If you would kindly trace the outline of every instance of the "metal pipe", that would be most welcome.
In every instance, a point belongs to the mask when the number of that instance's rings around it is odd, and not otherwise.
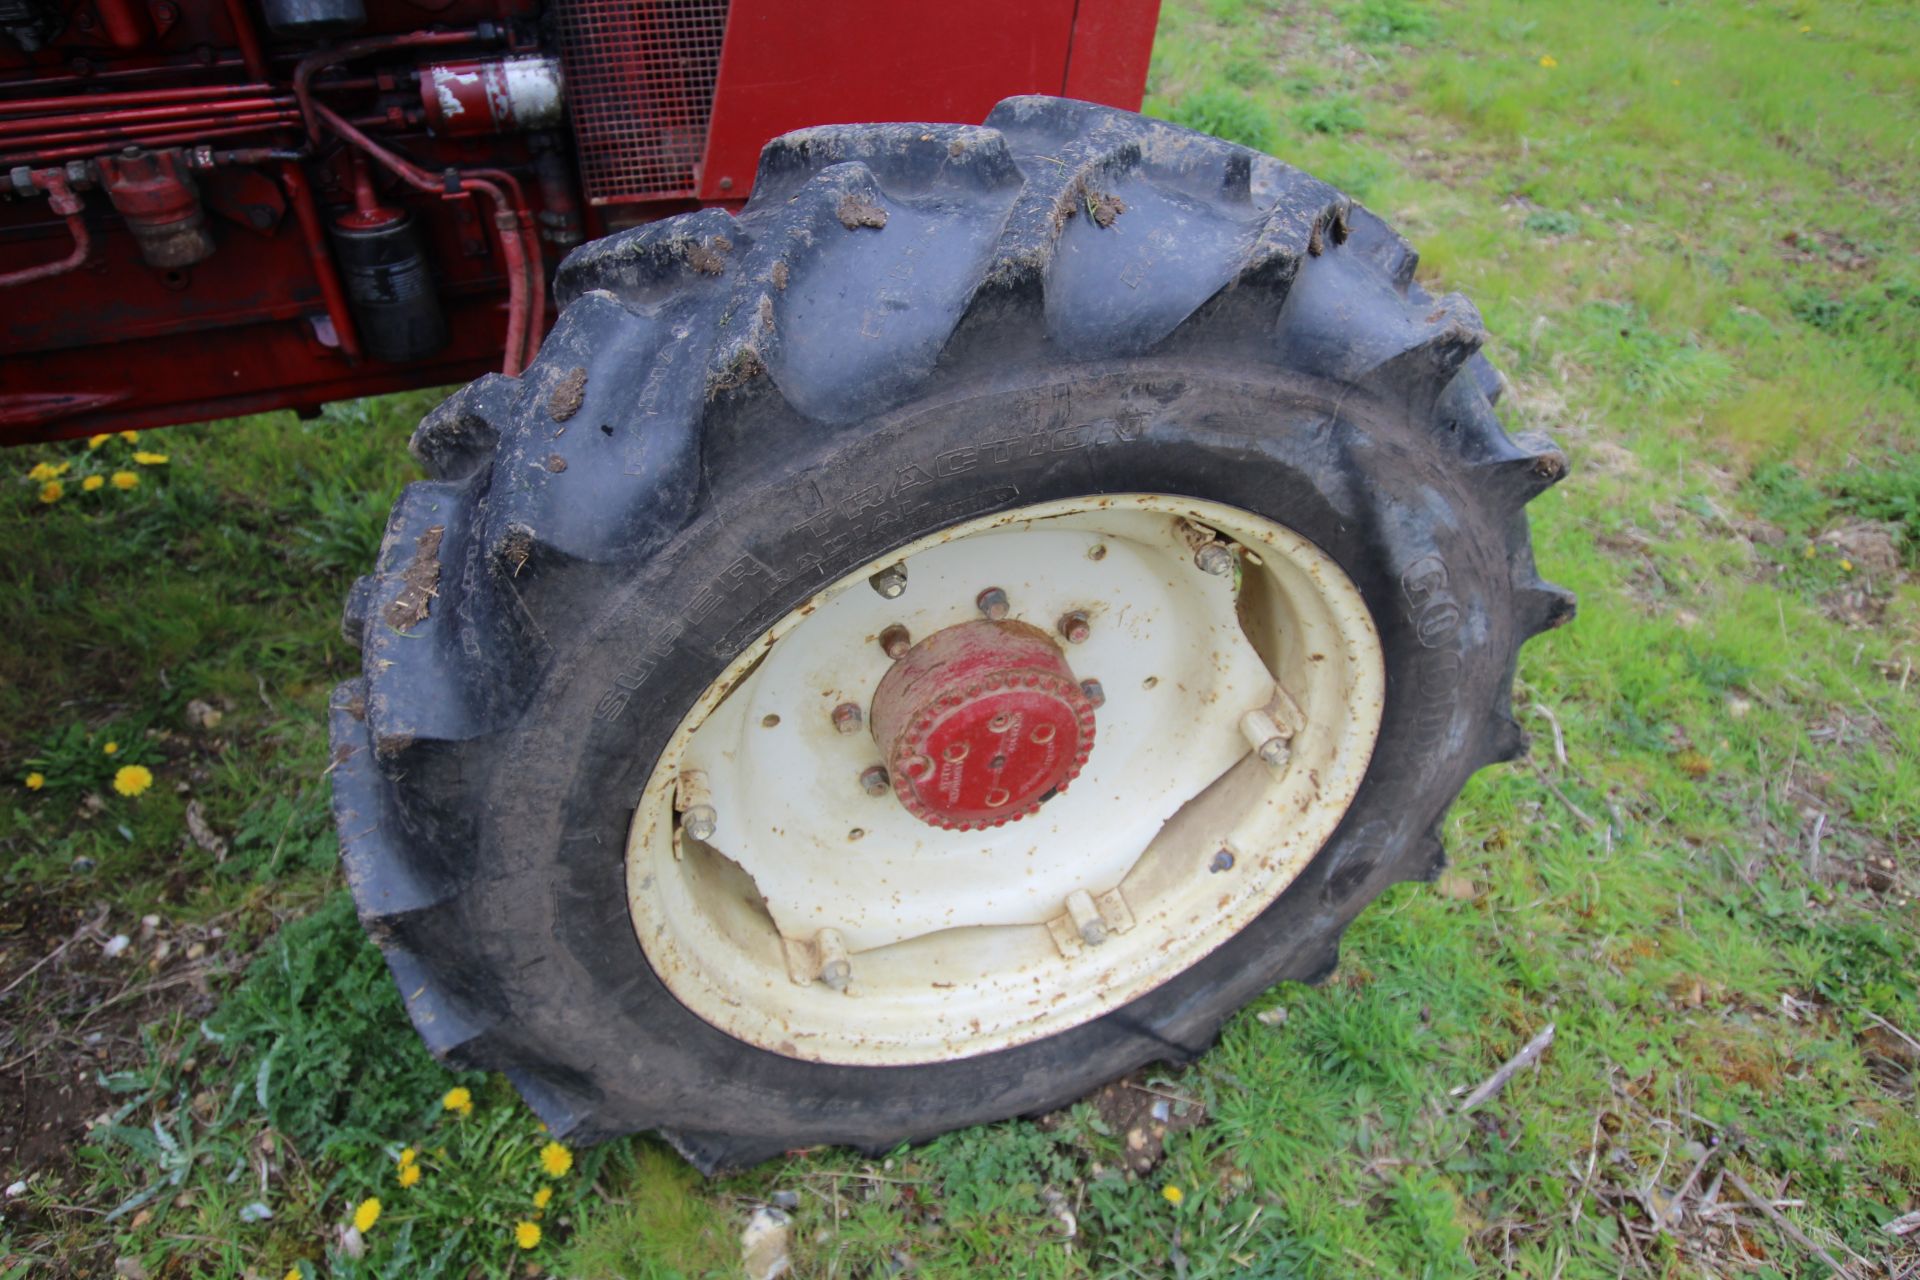
[[[334,330],[339,349],[350,361],[358,361],[362,356],[362,348],[338,271],[327,245],[325,233],[310,187],[300,166],[289,159],[280,164],[280,176],[299,223],[312,268]]]
[[[154,32],[144,5],[133,0],[94,0],[94,5],[108,42],[121,51],[129,51],[141,48],[152,40]]]
[[[0,137],[31,136],[43,130],[97,129],[164,121],[188,121],[205,118],[216,125],[235,113],[291,112],[297,109],[292,98],[256,97],[209,103],[182,103],[49,115],[27,120],[0,120]],[[44,141],[55,141],[53,134],[47,134]]]
[[[80,200],[73,194],[64,177],[58,170],[35,176],[35,183],[47,192],[52,210],[63,217],[73,241],[73,249],[66,258],[17,271],[0,275],[0,288],[11,287],[68,273],[83,265],[90,252],[90,236],[85,223]]]
[[[501,184],[512,192],[513,209],[528,277],[529,301],[529,315],[526,328],[523,367],[532,363],[537,354],[544,328],[546,283],[544,259],[540,246],[537,227],[525,201],[524,192],[516,178],[501,169],[477,169],[466,172],[473,176]]]
[[[40,91],[71,85],[88,86],[108,82],[138,81],[145,78],[199,76],[226,71],[243,71],[244,65],[239,59],[217,59],[211,62],[123,68],[105,68],[91,71],[85,75],[40,76],[28,81],[13,81],[0,85],[0,92],[24,88]]]
[[[245,0],[226,0],[226,9],[242,59],[253,79],[264,81],[270,79],[271,74],[262,43]]]
[[[234,85],[214,85],[185,88],[138,90],[88,95],[9,100],[0,100],[0,115],[25,115],[69,111],[78,106],[103,109],[124,106],[156,105],[171,102],[204,102],[235,97],[254,97],[273,94],[274,87],[266,82]]]
[[[293,127],[300,123],[298,113],[289,110],[250,112],[223,118],[207,117],[110,127],[69,130],[38,135],[31,140],[48,146],[94,142],[97,150],[111,150],[130,141],[141,141],[157,135],[193,134],[200,128],[218,128],[227,133],[244,126],[256,128]]]
[[[297,122],[274,125],[247,125],[197,130],[189,132],[140,137],[141,146],[152,148],[171,145],[191,145],[215,138],[258,134],[275,130],[297,127]],[[49,148],[43,150],[0,157],[0,168],[9,168],[20,165],[37,165],[54,163],[66,160],[89,158],[114,149],[119,143],[91,143]]]

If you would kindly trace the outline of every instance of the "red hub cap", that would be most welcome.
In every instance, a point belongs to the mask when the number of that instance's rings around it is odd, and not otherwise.
[[[1094,706],[1080,688],[1059,646],[1042,630],[1018,621],[973,621],[945,628],[910,648],[880,681],[872,706],[873,733],[885,756],[895,794],[913,815],[936,827],[963,830],[1002,825],[1030,814],[1080,773],[1095,738]]]

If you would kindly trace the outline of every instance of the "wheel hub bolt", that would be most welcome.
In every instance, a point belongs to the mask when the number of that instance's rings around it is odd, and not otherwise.
[[[1290,742],[1291,730],[1282,727],[1265,709],[1258,709],[1244,713],[1240,723],[1241,732],[1260,760],[1269,767],[1277,770],[1290,762],[1291,752]]]
[[[891,785],[888,771],[884,766],[876,765],[867,768],[860,774],[860,782],[865,792],[871,796],[881,796],[887,794]]]
[[[879,595],[889,600],[899,598],[907,588],[907,573],[903,564],[896,563],[873,574],[869,580],[870,584]]]
[[[1209,542],[1198,549],[1195,553],[1194,559],[1196,566],[1213,576],[1227,576],[1233,571],[1234,559],[1228,548],[1218,542]]]
[[[1106,922],[1087,891],[1082,889],[1071,892],[1066,901],[1068,914],[1082,941],[1089,946],[1098,946],[1104,944],[1108,934]]]
[[[998,587],[990,587],[980,592],[976,599],[976,606],[985,617],[993,621],[1002,621],[1009,615],[1010,605],[1006,593]]]
[[[1081,682],[1081,688],[1082,692],[1092,705],[1097,708],[1103,706],[1105,700],[1103,684],[1098,679],[1089,679]]]
[[[835,707],[832,712],[832,723],[840,734],[850,735],[859,732],[863,725],[863,713],[859,704],[854,702],[845,702]]]
[[[689,807],[685,812],[683,818],[683,830],[688,837],[701,841],[708,841],[714,836],[717,826],[717,812],[713,806],[701,804]]]
[[[907,629],[899,624],[893,624],[884,629],[879,636],[879,644],[889,658],[897,660],[904,656],[912,646],[911,636]]]
[[[1082,610],[1075,610],[1062,615],[1057,624],[1060,634],[1072,644],[1082,644],[1090,637],[1091,631],[1088,615]]]
[[[837,929],[827,928],[819,931],[815,936],[814,948],[819,961],[818,980],[836,992],[844,992],[849,984],[851,975],[850,957],[842,937]]]

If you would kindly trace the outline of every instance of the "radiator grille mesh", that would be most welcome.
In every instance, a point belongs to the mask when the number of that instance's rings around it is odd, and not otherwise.
[[[568,104],[578,148],[585,192],[592,203],[605,204],[692,196],[710,116],[728,7],[728,0],[560,0],[557,11]]]

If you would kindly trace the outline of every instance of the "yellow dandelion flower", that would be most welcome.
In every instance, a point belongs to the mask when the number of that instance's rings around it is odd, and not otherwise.
[[[1682,84],[1679,78],[1670,79],[1670,84],[1674,87],[1678,87]]]
[[[138,451],[132,454],[134,463],[145,466],[163,465],[169,462],[169,455],[161,453],[146,451]]]
[[[540,1227],[535,1222],[522,1220],[516,1224],[514,1233],[517,1246],[523,1250],[531,1250],[539,1245],[542,1235]]]
[[[40,488],[39,499],[41,503],[51,505],[60,501],[64,494],[64,487],[59,480],[49,480]]]
[[[301,1273],[297,1267],[290,1267],[286,1273],[282,1280],[302,1280]]]
[[[1170,1183],[1162,1187],[1161,1195],[1167,1202],[1176,1207],[1180,1206],[1184,1200],[1184,1192],[1177,1186]]]
[[[1854,566],[1850,559],[1843,559],[1840,562],[1840,566],[1843,572],[1853,572]]]
[[[23,783],[29,791],[37,791],[43,788],[45,784],[45,778],[43,774],[36,771],[28,774]]]
[[[558,1178],[568,1173],[572,1167],[574,1158],[570,1150],[558,1142],[549,1142],[542,1147],[539,1155],[541,1166],[548,1176]]]
[[[84,492],[92,493],[103,487],[106,482],[104,476],[96,475],[87,475],[81,482],[81,487]]]
[[[533,1202],[536,1209],[544,1210],[551,1201],[554,1189],[550,1186],[543,1186],[534,1193]]]
[[[124,766],[117,770],[114,776],[112,786],[117,794],[127,797],[136,797],[150,788],[153,782],[153,776],[150,770],[144,766],[135,764]]]
[[[423,1172],[420,1166],[409,1162],[399,1167],[396,1175],[399,1185],[403,1188],[411,1188],[421,1180]]]
[[[1809,25],[1802,24],[1799,28],[1799,32],[1802,34],[1809,34],[1814,29]]]
[[[117,488],[123,490],[129,490],[137,486],[140,482],[139,474],[129,471],[122,470],[114,472],[111,478],[111,483]]]
[[[407,1147],[402,1150],[397,1158],[397,1163],[403,1167],[412,1165],[417,1161],[418,1155],[417,1151],[411,1147]]]
[[[109,740],[102,748],[104,754],[110,756],[118,753],[119,749],[119,744],[115,741]]]
[[[137,443],[140,437],[140,432],[137,430],[126,430],[118,433],[121,439],[129,443]]]
[[[1816,553],[1816,546],[1810,541],[1803,550],[1803,558],[1810,559],[1814,557]]]
[[[39,462],[28,472],[28,479],[34,482],[43,482],[57,479],[66,473],[70,468],[70,464],[64,462],[56,466],[45,462]]]
[[[1557,59],[1550,55],[1542,55],[1539,61],[1539,65],[1544,68],[1551,69],[1559,65]]]
[[[376,1198],[369,1198],[362,1201],[354,1211],[353,1226],[363,1234],[371,1230],[380,1217],[382,1209],[381,1202]]]
[[[97,450],[112,438],[110,433],[102,433],[90,436],[87,443],[89,450]]]
[[[446,1092],[442,1099],[442,1105],[444,1109],[462,1116],[471,1115],[474,1106],[470,1090],[465,1087],[456,1087]]]

